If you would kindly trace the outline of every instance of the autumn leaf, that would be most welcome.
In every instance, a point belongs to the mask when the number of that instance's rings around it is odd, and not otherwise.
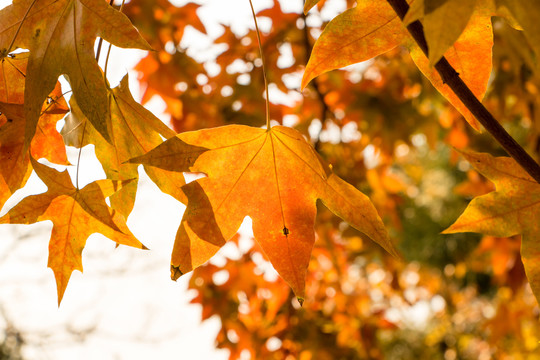
[[[237,125],[215,128],[179,134],[143,156],[130,161],[151,165],[172,171],[200,172],[208,176],[183,186],[183,190],[188,198],[188,205],[177,234],[172,256],[172,275],[174,279],[206,262],[235,234],[246,216],[252,217],[254,236],[278,272],[289,284],[300,299],[304,298],[305,276],[315,238],[314,229],[316,210],[316,200],[320,199],[329,209],[375,241],[393,255],[397,254],[375,209],[367,197],[333,173],[298,132],[287,127],[277,126],[268,131],[264,129]]]
[[[25,55],[17,55],[13,57],[7,57],[0,60],[0,156],[0,207],[2,207],[9,197],[17,190],[24,186],[31,172],[29,165],[28,158],[25,158],[22,148],[24,133],[24,119],[19,116],[23,113],[22,104],[24,101],[24,77],[27,61]]]
[[[71,101],[71,112],[62,131],[66,144],[78,147],[89,144],[94,144],[97,157],[103,166],[107,178],[115,180],[134,180],[110,197],[111,206],[127,218],[134,205],[137,188],[138,165],[125,162],[130,159],[144,154],[163,142],[161,135],[169,139],[176,134],[149,111],[134,100],[129,90],[127,74],[117,87],[108,91],[108,115],[106,119],[107,125],[111,130],[112,137],[111,142],[106,141],[103,137],[86,118],[75,101]],[[185,197],[179,188],[185,183],[182,174],[169,172],[149,166],[145,166],[145,170],[149,176],[162,190],[181,201],[186,202]]]
[[[330,22],[326,27],[314,46],[303,76],[301,88],[305,88],[311,80],[325,72],[368,60],[392,49],[401,44],[407,37],[407,32],[401,21],[389,4],[385,1],[360,0],[354,8],[345,11]]]
[[[497,5],[512,15],[512,16],[523,29],[526,37],[529,41],[531,47],[539,58],[540,56],[540,9],[536,4],[529,4],[521,0],[495,0]],[[510,21],[511,25],[512,21]]]
[[[4,137],[3,144],[9,143],[23,144],[24,132],[26,122],[24,110],[24,100],[25,82],[28,59],[28,53],[12,54],[0,60],[0,108],[0,112],[5,115],[6,121],[16,128],[17,135],[0,135]],[[55,87],[42,106],[35,137],[32,141],[31,152],[35,158],[45,158],[54,163],[68,165],[66,153],[62,138],[56,130],[56,124],[69,110],[67,104],[64,99],[60,83],[58,81]]]
[[[4,113],[6,113],[6,109],[2,107],[2,105],[15,104],[24,104],[24,88],[28,58],[28,53],[22,53],[20,54],[15,54],[1,58],[0,63],[0,110]]]
[[[99,180],[89,184],[80,190],[75,188],[67,171],[59,172],[42,164],[31,158],[32,166],[39,177],[48,186],[48,191],[42,194],[29,196],[25,198],[0,219],[0,224],[31,224],[39,221],[50,220],[54,222],[49,247],[49,256],[48,265],[54,272],[57,284],[58,300],[60,304],[71,274],[75,270],[82,271],[82,252],[85,246],[87,238],[94,233],[101,233],[117,243],[143,249],[146,248],[132,234],[127,227],[124,217],[107,206],[105,199],[130,182],[124,181]]]
[[[521,255],[529,281],[537,299],[540,299],[540,245],[537,240],[540,233],[540,185],[529,175],[511,158],[501,157],[495,158],[488,154],[468,152],[462,152],[463,156],[473,165],[476,170],[495,183],[496,191],[474,198],[464,212],[453,225],[442,233],[471,232],[477,232],[498,237],[508,237],[522,233],[522,240]]]
[[[0,207],[2,207],[11,195],[17,190],[23,187],[32,172],[28,162],[28,158],[24,156],[22,149],[23,144],[24,129],[12,120],[10,121],[3,113],[0,117]]]
[[[25,114],[26,118],[25,147],[29,144],[34,135],[42,104],[53,89],[60,75],[66,75],[74,94],[81,108],[95,127],[106,139],[110,140],[109,131],[105,122],[108,110],[106,85],[101,71],[95,59],[94,45],[97,35],[116,45],[122,47],[149,50],[150,46],[140,36],[127,17],[102,0],[15,0],[12,5],[0,10],[0,17],[3,21],[0,26],[0,54],[4,56],[16,47],[30,49],[30,54],[26,78],[25,99]]]
[[[27,52],[6,57],[0,60],[0,116],[0,207],[4,205],[5,201],[17,190],[23,187],[31,172],[30,161],[23,151],[24,143],[24,135],[26,123],[23,106],[25,75],[28,58]],[[45,158],[56,164],[68,164],[64,143],[56,128],[56,124],[69,110],[62,96],[60,85],[58,83],[56,88],[43,105],[41,115],[38,121],[36,135],[31,143],[31,155],[37,158]]]
[[[444,55],[449,62],[476,97],[481,100],[485,94],[492,69],[492,59],[493,33],[491,21],[491,13],[485,9],[475,12],[475,16],[470,19],[469,23],[457,41],[448,49]],[[430,81],[433,85],[464,117],[471,126],[479,131],[481,128],[479,123],[469,110],[442,79],[436,70],[430,65],[428,60],[413,40],[409,39],[409,46],[411,57],[421,71]]]
[[[467,25],[474,11],[477,0],[457,0],[435,1],[415,0],[411,5],[409,11],[403,21],[407,25],[416,20],[422,19],[422,23],[429,50],[429,60],[432,67],[458,39]]]
[[[344,12],[329,23],[316,43],[306,68],[302,81],[302,89],[314,78],[325,72],[368,60],[401,44],[408,45],[413,59],[419,68],[430,81],[462,114],[475,130],[480,130],[480,125],[449,87],[445,85],[436,70],[430,66],[428,61],[410,36],[397,15],[386,1],[376,2],[363,0],[358,2],[357,6]],[[493,41],[490,7],[480,7],[459,38],[444,55],[479,100],[483,98],[492,69],[491,52]]]

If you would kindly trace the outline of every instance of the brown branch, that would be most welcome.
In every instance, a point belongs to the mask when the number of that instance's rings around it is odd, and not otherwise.
[[[440,75],[444,83],[448,85],[461,101],[475,117],[516,162],[540,184],[540,166],[506,131],[487,109],[485,108],[459,76],[455,69],[454,69],[443,56],[434,66]],[[421,22],[417,20],[407,26],[407,29],[426,56],[428,55],[428,48]],[[406,0],[387,0],[399,17],[403,20],[409,8]]]

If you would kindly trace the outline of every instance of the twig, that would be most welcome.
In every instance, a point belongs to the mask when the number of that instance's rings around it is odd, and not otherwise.
[[[455,70],[443,56],[434,66],[440,75],[444,83],[448,85],[461,101],[475,117],[516,162],[540,184],[540,166],[506,131],[487,109],[481,103],[463,81]],[[426,56],[428,56],[428,48],[421,22],[417,20],[407,26],[407,29]],[[409,8],[406,0],[387,0],[399,17],[403,20]]]

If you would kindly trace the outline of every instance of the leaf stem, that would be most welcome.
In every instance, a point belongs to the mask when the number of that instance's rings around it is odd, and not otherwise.
[[[109,58],[112,46],[112,44],[109,44],[108,50],[107,52],[105,64],[104,71],[104,75],[105,81],[107,77],[107,73]],[[122,0],[121,6],[120,7],[118,11],[121,12],[125,3],[125,0]],[[114,0],[110,0],[110,4],[111,6],[114,1]]]
[[[444,83],[448,85],[466,107],[505,150],[528,174],[540,184],[540,166],[508,133],[476,97],[445,58],[444,56],[434,66],[440,75]],[[428,48],[421,22],[417,20],[408,25],[407,29],[413,38],[427,57],[428,55]],[[406,0],[387,0],[399,17],[403,20],[409,8]]]
[[[266,102],[266,121],[267,131],[270,131],[270,121],[269,98],[269,88],[267,79],[266,74],[266,66],[262,46],[261,38],[257,20],[255,12],[253,5],[252,0],[249,0],[250,5],[255,25],[259,48],[261,60],[262,60],[262,69],[266,95],[265,104]]]
[[[85,133],[87,122],[85,119],[82,133],[81,138],[80,146],[78,155],[76,172],[76,176],[75,180],[76,184],[76,187],[79,191],[79,173],[82,151],[84,140]],[[98,62],[101,54],[101,50],[103,42],[103,38],[99,37],[98,44],[96,54],[96,62]],[[106,73],[108,61],[111,46],[109,43],[109,49],[107,55],[104,73],[104,78],[106,81]],[[110,0],[108,5],[112,6],[114,0]],[[124,1],[121,5],[123,6]]]
[[[98,44],[96,54],[96,61],[99,61],[101,50],[103,42],[103,38],[100,37],[98,41]],[[109,4],[111,7],[114,2],[114,0],[110,0],[109,3]]]
[[[85,119],[82,132],[81,139],[79,146],[80,146],[78,155],[76,173],[76,189],[79,190],[79,175],[80,163],[81,159],[82,149],[84,145],[84,139],[87,122]]]

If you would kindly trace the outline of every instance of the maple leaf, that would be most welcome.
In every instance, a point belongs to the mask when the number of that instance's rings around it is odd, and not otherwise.
[[[5,115],[8,123],[13,123],[16,128],[17,135],[3,136],[5,140],[1,143],[23,144],[25,126],[26,122],[24,111],[24,98],[26,71],[29,53],[19,53],[0,59],[0,98],[0,112]],[[56,124],[69,110],[63,96],[60,83],[58,81],[54,89],[42,106],[40,117],[37,124],[35,137],[31,143],[31,154],[36,158],[45,158],[54,163],[68,165],[67,158],[62,138],[56,130]]]
[[[11,195],[17,190],[23,187],[31,173],[31,168],[29,165],[28,158],[23,153],[22,148],[24,129],[12,120],[10,121],[3,113],[0,117],[0,207],[2,207]]]
[[[205,173],[208,177],[189,183],[182,188],[188,199],[188,205],[177,234],[172,256],[171,267],[173,279],[201,265],[213,256],[226,241],[233,237],[245,217],[252,217],[254,236],[278,272],[289,284],[300,299],[304,296],[305,276],[315,238],[314,229],[316,211],[316,200],[320,199],[329,209],[375,241],[393,255],[397,254],[375,209],[367,197],[333,173],[298,131],[277,125],[269,130],[238,125],[231,125],[223,127],[183,133],[168,140],[147,154],[129,161],[156,166],[167,170]]]
[[[444,55],[448,61],[478,99],[482,99],[486,91],[492,68],[493,33],[491,21],[491,14],[487,8],[481,8],[470,20],[467,26],[455,43],[448,49]],[[408,43],[411,57],[419,69],[430,81],[433,85],[464,117],[471,126],[479,131],[481,127],[479,123],[469,110],[452,90],[445,84],[437,71],[432,67],[420,48],[411,39]]]
[[[42,164],[31,158],[32,165],[36,173],[48,188],[46,193],[26,197],[0,219],[0,224],[31,224],[39,221],[50,220],[54,222],[49,247],[49,256],[48,265],[55,274],[59,305],[61,301],[71,275],[74,270],[82,271],[82,252],[85,246],[87,238],[94,233],[101,233],[117,243],[143,249],[146,248],[132,234],[127,227],[124,217],[107,206],[105,199],[130,181],[99,180],[91,183],[80,190],[75,188],[67,171],[59,172]]]
[[[385,1],[360,0],[355,7],[347,10],[339,15],[328,24],[314,46],[303,76],[301,88],[305,88],[310,81],[321,74],[328,71],[371,59],[394,48],[402,43],[408,36],[404,26],[389,4]]]
[[[490,154],[467,152],[462,152],[463,156],[473,165],[475,169],[490,180],[495,183],[496,191],[474,198],[464,212],[453,225],[452,225],[442,233],[471,232],[477,232],[498,237],[508,237],[522,233],[522,240],[521,255],[529,281],[537,299],[540,299],[540,246],[537,241],[540,233],[540,185],[511,158],[503,157],[494,158]]]
[[[312,79],[325,72],[368,60],[392,49],[401,44],[408,45],[413,59],[419,68],[430,81],[463,115],[475,129],[480,130],[479,123],[448,86],[444,84],[436,70],[429,66],[429,62],[411,38],[403,24],[390,5],[385,1],[360,0],[356,7],[348,10],[338,16],[327,25],[314,47],[303,77],[301,87],[305,88]],[[490,7],[480,7],[458,39],[444,54],[449,62],[454,67],[477,98],[482,99],[485,93],[492,67],[491,52],[493,41]]]
[[[103,167],[107,178],[115,180],[134,180],[110,197],[111,206],[127,217],[133,209],[137,187],[138,179],[137,165],[125,162],[131,158],[142,155],[163,142],[160,135],[169,138],[176,134],[149,111],[134,100],[129,90],[128,76],[126,75],[117,87],[108,91],[108,116],[106,120],[112,136],[111,142],[106,141],[103,137],[86,118],[75,101],[71,101],[71,114],[67,117],[65,125],[61,132],[67,145],[79,147],[89,144],[94,144],[96,155]],[[145,166],[145,170],[151,179],[166,193],[185,203],[185,196],[179,189],[185,182],[182,174],[167,172],[161,169]]]
[[[26,123],[23,106],[24,98],[24,87],[26,67],[28,59],[28,53],[22,53],[7,57],[0,60],[0,125],[0,208],[7,199],[17,190],[24,186],[31,172],[30,160],[23,151],[24,145],[24,135]],[[41,115],[38,121],[36,135],[31,143],[31,154],[36,158],[45,158],[54,163],[61,164],[68,164],[64,143],[60,135],[56,130],[56,124],[69,110],[62,96],[60,84],[58,83],[56,88],[43,105]]]
[[[540,8],[537,3],[530,3],[520,0],[495,0],[496,4],[511,15],[514,17],[510,20],[511,25],[514,18],[523,29],[525,35],[529,41],[530,45],[536,53],[536,55],[540,57]]]
[[[104,121],[107,114],[107,95],[105,81],[94,55],[94,44],[96,37],[100,36],[115,45],[126,48],[152,49],[133,26],[128,18],[102,0],[15,0],[12,5],[0,10],[0,17],[3,21],[0,26],[0,54],[4,55],[13,50],[13,46],[30,50],[25,89],[25,109],[26,117],[25,146],[29,144],[35,132],[42,104],[55,85],[60,75],[66,75],[74,95],[82,109],[96,128],[106,139],[110,139],[108,126]]]
[[[24,104],[24,88],[28,58],[28,53],[21,53],[8,56],[0,59],[0,110],[3,114],[7,112],[5,106],[9,104]]]
[[[477,4],[477,0],[453,0],[435,1],[415,0],[412,4],[403,22],[407,25],[416,20],[422,19],[422,23],[429,50],[429,56],[430,64],[434,65],[457,40],[467,25]]]

